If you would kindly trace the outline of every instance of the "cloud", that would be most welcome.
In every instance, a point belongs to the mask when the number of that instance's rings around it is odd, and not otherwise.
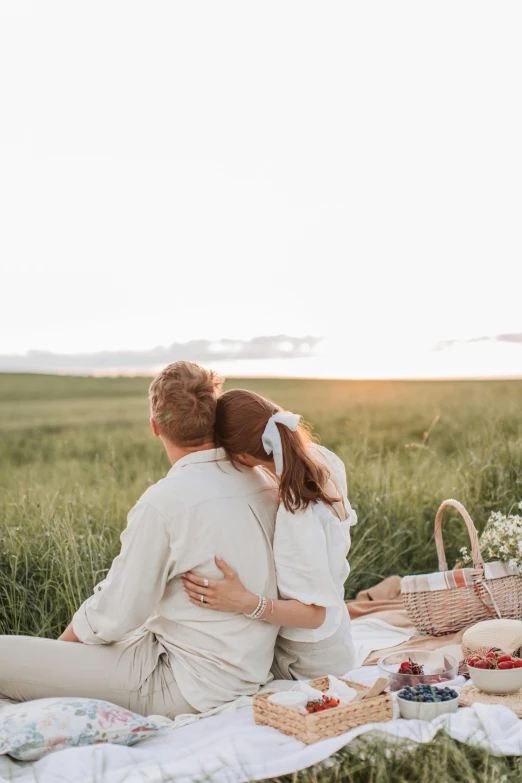
[[[106,351],[87,354],[59,354],[50,352],[31,350],[23,355],[0,355],[0,371],[61,372],[83,373],[102,372],[148,372],[177,360],[185,360],[208,363],[223,360],[266,359],[285,358],[289,359],[306,357],[316,355],[316,347],[321,342],[321,338],[310,336],[300,338],[283,335],[261,336],[246,340],[221,339],[216,341],[204,340],[196,340],[185,343],[173,343],[168,347],[160,346],[144,351]]]
[[[505,342],[518,343],[522,343],[522,333],[510,333],[498,335],[495,339],[499,341]]]
[[[441,341],[435,346],[435,350],[445,350],[459,344],[470,344],[480,342],[493,342],[491,341],[501,342],[518,343],[522,344],[522,332],[520,333],[509,333],[497,335],[492,337],[490,336],[484,336],[472,338],[465,340],[460,340],[456,339]]]

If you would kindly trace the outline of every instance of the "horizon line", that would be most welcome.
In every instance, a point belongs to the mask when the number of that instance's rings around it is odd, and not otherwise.
[[[359,376],[355,377],[339,376],[320,376],[253,374],[229,374],[224,376],[226,380],[235,380],[239,379],[252,380],[276,380],[331,381],[345,381],[366,382],[370,381],[385,382],[396,382],[401,381],[420,382],[477,381],[522,381],[522,374],[516,375],[488,375],[466,376],[402,376],[371,377]],[[78,373],[42,372],[27,370],[20,371],[14,370],[0,370],[0,376],[5,375],[32,376],[66,378],[89,378],[102,379],[109,378],[113,379],[154,378],[159,373]]]

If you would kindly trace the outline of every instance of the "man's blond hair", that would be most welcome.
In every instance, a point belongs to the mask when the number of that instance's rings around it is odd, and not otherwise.
[[[217,398],[221,392],[223,378],[213,371],[205,369],[194,363],[185,361],[178,361],[169,365],[156,376],[148,390],[152,416],[160,433],[179,446],[193,447],[213,441]]]

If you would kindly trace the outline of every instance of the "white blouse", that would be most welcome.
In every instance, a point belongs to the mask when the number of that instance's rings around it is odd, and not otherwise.
[[[280,628],[280,635],[287,639],[298,641],[315,642],[332,636],[340,626],[346,613],[344,601],[344,585],[350,570],[346,557],[351,546],[350,529],[357,521],[357,517],[347,498],[346,470],[343,463],[334,453],[316,444],[310,444],[314,457],[326,467],[333,479],[329,488],[333,494],[341,490],[347,518],[342,522],[332,509],[320,502],[308,506],[306,510],[293,513],[286,510],[281,503],[278,509],[273,545],[279,595],[285,599],[295,599],[305,604],[313,604],[326,607],[326,619],[319,629],[307,629],[284,627]]]

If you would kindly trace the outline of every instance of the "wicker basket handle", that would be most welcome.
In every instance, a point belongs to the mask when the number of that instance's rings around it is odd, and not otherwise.
[[[453,499],[448,499],[441,504],[437,512],[435,520],[435,535],[434,533],[439,565],[439,571],[447,571],[448,567],[444,547],[442,535],[442,520],[444,510],[449,507],[453,507],[457,509],[464,519],[470,538],[473,563],[475,568],[484,568],[484,561],[480,549],[478,533],[472,520],[469,514],[463,505],[459,502]]]

